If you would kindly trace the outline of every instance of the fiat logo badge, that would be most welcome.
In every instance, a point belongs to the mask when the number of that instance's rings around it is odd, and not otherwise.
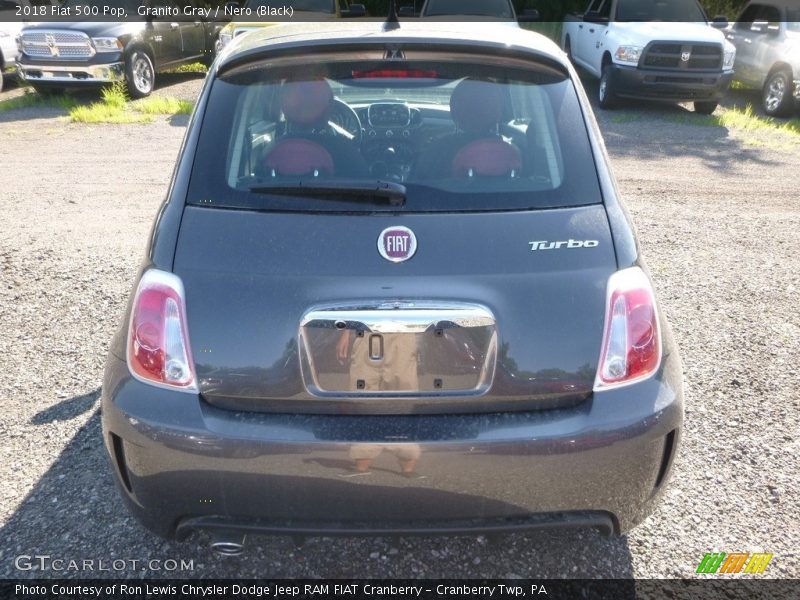
[[[403,226],[393,226],[383,230],[379,236],[377,246],[382,257],[391,262],[397,263],[405,261],[414,256],[417,248],[417,242],[415,234],[408,228]]]

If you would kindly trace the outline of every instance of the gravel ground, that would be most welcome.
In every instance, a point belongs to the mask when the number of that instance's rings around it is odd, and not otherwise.
[[[670,319],[685,362],[687,416],[683,442],[670,489],[657,512],[627,536],[607,540],[591,531],[519,534],[498,538],[314,538],[298,549],[288,538],[253,538],[244,557],[220,559],[207,549],[207,538],[198,534],[181,544],[159,541],[129,518],[113,486],[101,444],[98,411],[99,386],[108,343],[120,316],[154,216],[164,194],[184,130],[185,120],[163,119],[150,125],[90,126],[68,124],[54,110],[28,109],[0,114],[0,371],[0,576],[90,576],[93,572],[16,571],[13,559],[19,555],[43,555],[67,559],[191,559],[195,563],[183,576],[340,577],[691,577],[701,556],[710,550],[773,552],[769,577],[800,578],[798,521],[800,379],[796,365],[800,344],[798,232],[800,228],[796,174],[800,171],[800,145],[791,138],[741,133],[701,125],[685,107],[628,108],[600,116],[616,175],[634,217],[662,304]],[[191,98],[199,88],[199,79],[183,76],[157,92]],[[115,575],[158,576],[160,572],[131,569]]]

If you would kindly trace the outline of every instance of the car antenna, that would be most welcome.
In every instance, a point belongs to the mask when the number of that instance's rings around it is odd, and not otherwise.
[[[387,31],[394,30],[400,28],[400,25],[398,17],[396,4],[396,0],[389,0],[389,9],[387,19],[384,25],[384,30]]]

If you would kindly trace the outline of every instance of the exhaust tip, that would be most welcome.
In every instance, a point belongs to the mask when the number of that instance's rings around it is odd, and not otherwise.
[[[217,555],[229,557],[241,555],[244,551],[245,535],[232,533],[219,533],[214,535],[210,547]]]

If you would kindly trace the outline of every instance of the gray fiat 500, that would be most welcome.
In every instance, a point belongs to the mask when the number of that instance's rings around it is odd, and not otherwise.
[[[155,222],[147,254],[106,367],[102,411],[104,440],[121,494],[142,523],[161,536],[181,538],[193,530],[211,531],[217,551],[238,553],[247,533],[307,535],[500,531],[557,526],[597,527],[608,533],[625,532],[649,515],[665,488],[680,439],[683,415],[680,361],[618,195],[599,131],[577,76],[558,47],[539,35],[502,26],[327,23],[277,26],[239,38],[217,59],[199,97],[165,201]]]

